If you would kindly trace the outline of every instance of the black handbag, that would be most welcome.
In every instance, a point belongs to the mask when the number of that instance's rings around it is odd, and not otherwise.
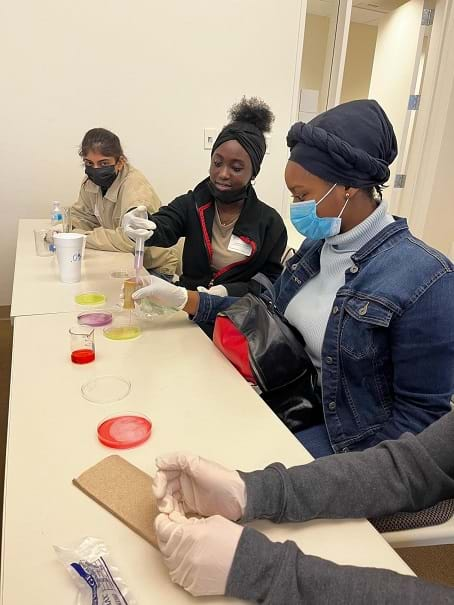
[[[245,377],[259,387],[261,397],[293,433],[324,422],[320,390],[317,386],[317,372],[305,350],[304,338],[282,316],[277,313],[274,304],[274,291],[269,287],[263,297],[249,293],[238,300],[226,310],[219,313],[216,320],[213,339],[214,343]]]

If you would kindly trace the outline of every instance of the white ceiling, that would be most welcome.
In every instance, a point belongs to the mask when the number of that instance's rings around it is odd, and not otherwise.
[[[353,22],[373,25],[377,25],[380,18],[385,14],[404,4],[408,0],[353,0],[353,4],[351,20]],[[333,16],[337,13],[338,7],[338,0],[308,0],[307,9],[307,13],[323,16]]]

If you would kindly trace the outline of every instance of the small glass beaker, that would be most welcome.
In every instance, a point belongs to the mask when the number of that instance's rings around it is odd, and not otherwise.
[[[34,229],[35,246],[36,254],[43,257],[46,256],[52,256],[53,252],[52,242],[47,242],[46,237],[49,230],[43,229]]]
[[[95,359],[94,330],[93,327],[83,326],[72,327],[69,331],[71,342],[70,341],[71,349],[71,362],[78,364],[85,364],[91,362]]]

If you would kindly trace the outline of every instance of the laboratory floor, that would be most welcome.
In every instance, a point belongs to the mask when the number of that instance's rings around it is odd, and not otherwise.
[[[415,573],[420,577],[432,581],[439,582],[454,586],[454,545],[429,547],[401,549],[397,551]],[[9,317],[10,307],[0,306],[0,491],[3,495],[4,470],[8,411],[11,361],[12,341],[12,328]]]

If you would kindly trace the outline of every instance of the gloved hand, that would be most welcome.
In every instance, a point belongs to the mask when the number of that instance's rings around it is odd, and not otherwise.
[[[146,206],[142,205],[125,213],[121,222],[121,226],[125,234],[134,241],[135,241],[138,236],[147,240],[152,236],[157,227],[153,221],[148,220],[148,215]]]
[[[194,596],[211,595],[224,595],[228,577],[243,529],[244,528],[218,515],[203,519],[187,519],[179,513],[173,512],[169,516],[161,513],[156,517],[155,526],[159,548],[162,553],[172,581],[178,584]]]
[[[54,234],[57,233],[62,233],[63,231],[63,225],[61,223],[54,225],[52,228],[47,230],[45,238],[45,241],[51,244],[55,243],[54,242]]]
[[[156,459],[157,472],[153,481],[153,491],[158,503],[158,507],[161,512],[170,513],[174,510],[184,513],[194,512],[204,516],[219,514],[233,521],[239,520],[243,516],[246,506],[246,487],[238,472],[224,467],[216,463],[194,455],[179,452],[167,455]]]
[[[180,310],[184,308],[188,299],[188,294],[186,288],[177,286],[155,276],[150,276],[150,284],[134,292],[132,296],[133,300],[137,301],[143,298],[149,298],[151,301],[164,307],[168,307],[178,309]]]
[[[212,295],[216,295],[221,297],[225,297],[229,295],[228,294],[226,287],[220,284],[221,285],[215,285],[208,289],[202,286],[197,286],[197,291],[205,293]]]
[[[142,287],[149,285],[151,281],[151,277],[145,276],[140,276],[138,285]],[[119,298],[121,303],[123,303],[124,299],[124,280],[121,285],[120,293]],[[131,277],[133,277],[132,274]]]

